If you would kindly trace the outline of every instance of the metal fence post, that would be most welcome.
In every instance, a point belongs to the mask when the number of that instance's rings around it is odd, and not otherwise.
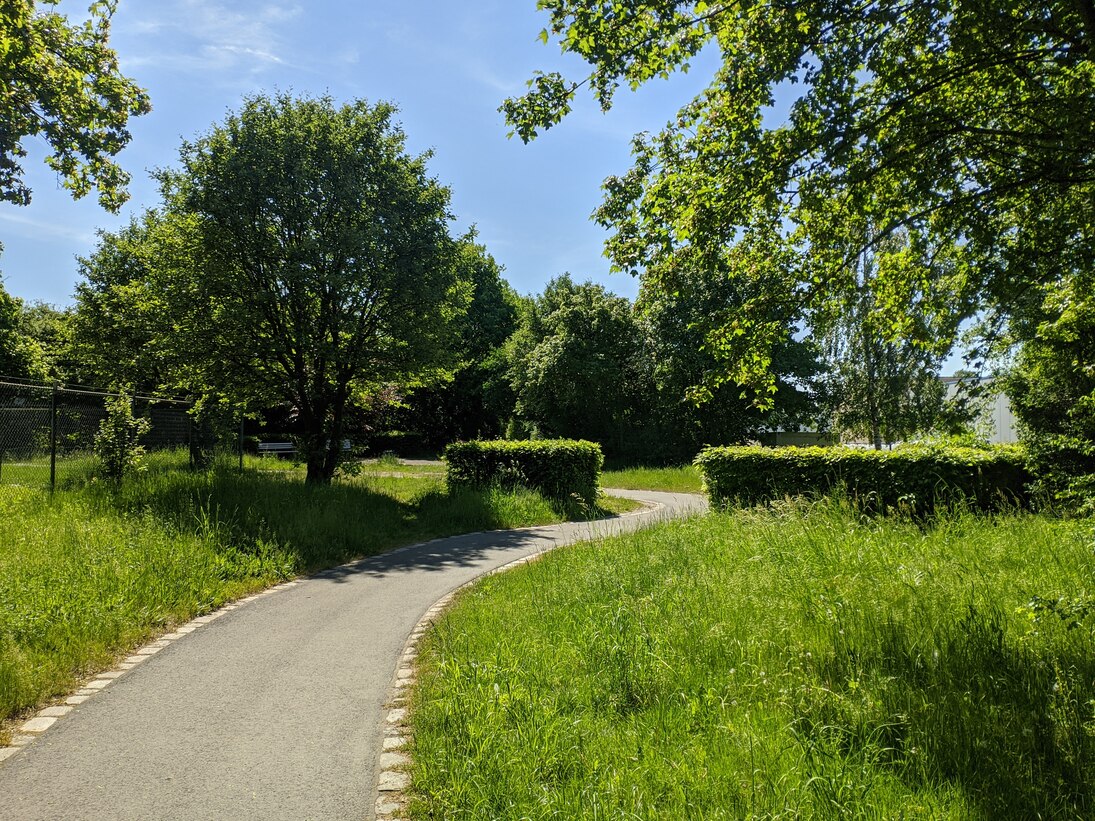
[[[50,489],[51,493],[55,490],[56,480],[57,431],[57,386],[54,385],[51,392],[51,415],[50,438]]]
[[[244,418],[241,412],[238,439],[239,461],[239,470],[242,472],[244,468]]]

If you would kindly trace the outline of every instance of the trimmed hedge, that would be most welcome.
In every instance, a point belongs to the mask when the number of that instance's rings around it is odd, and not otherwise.
[[[447,479],[450,486],[486,487],[494,484],[521,485],[538,490],[547,497],[562,500],[576,495],[591,506],[596,500],[603,455],[599,445],[588,441],[568,440],[548,440],[526,441],[497,440],[453,443],[445,449],[444,458],[447,464]]]
[[[907,445],[891,451],[860,450],[848,448],[820,448],[708,447],[694,461],[701,473],[707,493],[713,505],[754,504],[790,496],[821,496],[840,489],[864,507],[875,511],[902,508],[922,513],[931,511],[937,504],[963,502],[987,510],[1015,504],[1029,505],[1027,486],[1031,479],[1022,450],[1015,446],[1000,446],[989,449],[948,446]]]

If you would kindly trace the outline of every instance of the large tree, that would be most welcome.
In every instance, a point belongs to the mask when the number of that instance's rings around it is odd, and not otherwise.
[[[96,256],[84,265],[91,275],[81,295],[81,310],[133,301],[135,325],[120,329],[118,339],[147,337],[175,385],[214,394],[258,408],[282,402],[291,408],[301,432],[308,482],[329,482],[339,461],[347,409],[356,395],[387,381],[399,381],[447,363],[453,319],[464,310],[468,290],[457,274],[454,243],[449,235],[449,191],[426,173],[427,156],[408,156],[392,105],[355,102],[337,107],[330,99],[298,99],[284,94],[249,98],[241,110],[197,140],[182,144],[178,169],[160,172],[165,208],[117,237],[105,237]],[[159,313],[157,324],[139,321]],[[99,323],[110,332],[119,330],[109,322]]]
[[[25,206],[31,200],[31,191],[23,179],[24,140],[42,137],[52,150],[47,162],[77,199],[97,188],[100,205],[114,212],[125,202],[129,176],[112,159],[129,143],[128,119],[151,110],[147,94],[119,71],[116,53],[108,46],[111,19],[117,4],[116,0],[98,0],[90,4],[88,20],[75,24],[53,8],[60,0],[6,0],[0,7],[0,77],[5,91],[0,97],[0,199]]]
[[[707,342],[723,361],[720,377],[764,383],[776,339],[800,309],[822,310],[854,291],[848,262],[887,236],[904,230],[917,254],[950,260],[951,277],[924,293],[925,309],[964,315],[980,309],[999,321],[1037,301],[1038,287],[1068,278],[1095,265],[1095,5],[1089,0],[929,0],[913,3],[764,0],[747,4],[678,0],[538,0],[551,17],[544,35],[592,64],[590,75],[572,80],[553,73],[534,76],[529,93],[502,106],[517,135],[527,140],[564,117],[578,88],[587,83],[605,109],[620,82],[634,87],[684,68],[706,47],[722,60],[710,85],[658,134],[636,137],[632,171],[607,180],[598,219],[615,232],[607,247],[617,269],[643,272],[671,292],[674,269],[718,270],[734,246],[732,276],[762,287],[744,289],[755,296]],[[878,283],[877,310],[894,336],[911,332],[904,324],[904,294],[918,284],[897,266]],[[850,216],[877,226],[869,237],[849,231]],[[773,103],[787,94],[794,99],[785,117],[775,114]],[[945,347],[949,340],[920,340]]]
[[[551,280],[542,294],[522,305],[520,326],[508,342],[509,378],[515,394],[517,415],[545,435],[593,439],[618,454],[631,433],[645,393],[642,336],[628,299],[608,293],[602,286],[589,282],[576,285],[568,274]]]

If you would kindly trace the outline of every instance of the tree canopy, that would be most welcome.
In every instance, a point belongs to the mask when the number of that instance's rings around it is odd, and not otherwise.
[[[588,438],[618,449],[623,438],[631,429],[633,415],[639,410],[645,386],[641,379],[642,338],[628,299],[608,293],[603,286],[592,283],[575,284],[568,274],[549,281],[543,293],[523,305],[520,326],[508,342],[509,379],[516,396],[516,414],[548,437]]]
[[[159,173],[165,206],[116,236],[105,235],[97,253],[83,264],[88,281],[79,293],[83,332],[98,344],[114,339],[148,348],[149,372],[160,369],[174,385],[258,408],[284,402],[297,418],[310,482],[329,482],[339,461],[346,411],[355,396],[384,381],[407,379],[451,360],[454,319],[465,310],[469,289],[458,275],[455,244],[449,235],[449,191],[426,173],[426,156],[408,156],[391,104],[357,101],[338,107],[329,99],[297,99],[283,95],[252,97],[223,123],[180,149],[180,167]]]
[[[116,0],[97,0],[89,6],[89,19],[76,25],[56,10],[38,10],[56,6],[60,0],[8,0],[0,6],[0,76],[5,90],[0,100],[0,200],[27,205],[33,193],[24,180],[21,160],[27,156],[24,140],[41,136],[53,151],[46,161],[77,199],[97,188],[100,205],[114,212],[126,201],[129,175],[112,160],[129,142],[128,119],[150,111],[148,94],[120,73],[116,54],[108,45],[111,19],[117,4]]]
[[[765,2],[734,4],[696,0],[538,0],[552,20],[542,37],[587,60],[590,75],[572,80],[555,73],[535,75],[527,95],[505,101],[503,109],[515,132],[525,141],[560,121],[583,84],[608,108],[620,83],[634,87],[685,68],[704,49],[716,50],[722,61],[710,85],[657,134],[636,136],[632,170],[605,181],[605,200],[595,217],[614,232],[607,249],[617,269],[643,273],[671,293],[677,273],[685,269],[757,284],[745,306],[708,337],[707,345],[724,362],[719,377],[764,384],[776,339],[805,312],[825,310],[854,290],[853,259],[896,232],[906,232],[912,254],[949,263],[950,276],[925,283],[923,309],[954,315],[981,314],[996,325],[1037,298],[1037,288],[1091,268],[1095,258],[1095,8],[1091,0],[1012,1],[930,0],[914,3]],[[892,264],[878,282],[877,308],[892,335],[912,335],[903,316],[908,294],[921,286],[914,269]],[[773,108],[778,95],[794,97],[785,118]],[[919,340],[944,347],[950,340]]]
[[[517,327],[517,305],[520,299],[502,276],[503,269],[482,245],[477,243],[473,231],[459,241],[457,259],[459,276],[472,290],[466,314],[455,322],[456,340],[453,348],[460,360],[450,379],[422,386],[412,392],[402,413],[396,414],[401,426],[408,430],[421,432],[423,444],[436,451],[452,441],[480,438],[496,438],[504,432],[506,423],[513,410],[513,398],[505,377],[506,363],[502,347]]]

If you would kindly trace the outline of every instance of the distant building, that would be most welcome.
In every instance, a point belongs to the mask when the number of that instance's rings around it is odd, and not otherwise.
[[[1018,441],[1016,422],[1009,399],[1001,390],[992,390],[992,377],[982,377],[949,376],[940,378],[946,387],[946,397],[949,401],[957,395],[961,385],[973,383],[985,391],[984,397],[976,403],[981,409],[973,424],[974,428],[985,436],[991,444],[1013,443]]]

